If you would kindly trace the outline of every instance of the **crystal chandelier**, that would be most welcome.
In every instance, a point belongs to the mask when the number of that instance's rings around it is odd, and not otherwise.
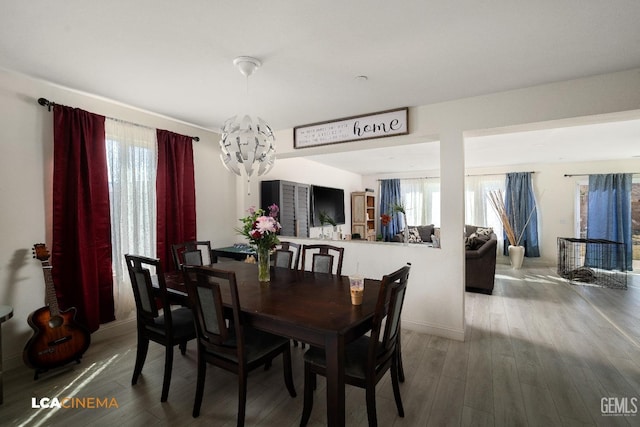
[[[225,168],[241,177],[243,170],[248,182],[257,167],[257,174],[262,175],[270,171],[275,161],[275,139],[271,128],[260,116],[255,119],[248,115],[240,116],[236,115],[226,120],[223,126],[220,143],[221,151],[220,157]],[[242,56],[235,59],[233,63],[248,80],[249,76],[261,66],[261,61],[251,57]]]

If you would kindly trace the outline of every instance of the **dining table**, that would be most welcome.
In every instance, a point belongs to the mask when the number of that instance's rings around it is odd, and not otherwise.
[[[345,419],[344,351],[347,344],[368,332],[371,328],[381,281],[366,278],[362,305],[351,304],[349,277],[276,267],[271,267],[269,283],[259,283],[257,265],[238,261],[222,261],[205,267],[235,272],[241,309],[245,324],[257,329],[287,337],[326,350],[326,380],[327,424],[331,426],[344,426]],[[165,277],[168,293],[177,303],[188,304],[183,272],[166,272]],[[230,307],[231,303],[228,289],[221,290],[223,303]]]

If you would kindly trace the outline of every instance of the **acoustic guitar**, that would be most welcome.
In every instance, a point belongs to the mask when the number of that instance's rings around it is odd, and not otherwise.
[[[34,257],[41,261],[43,270],[46,293],[46,306],[35,311],[28,316],[28,323],[34,331],[34,334],[27,343],[23,352],[23,358],[26,365],[37,370],[34,379],[38,378],[39,373],[64,365],[72,361],[79,363],[81,358],[90,345],[90,333],[75,321],[76,311],[74,307],[61,312],[59,308],[52,275],[52,268],[49,262],[49,253],[45,244],[34,244]]]

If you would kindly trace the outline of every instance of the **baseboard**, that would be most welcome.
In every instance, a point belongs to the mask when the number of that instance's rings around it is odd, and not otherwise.
[[[402,323],[402,328],[410,330],[417,332],[422,333],[439,336],[444,338],[451,339],[458,341],[464,341],[464,337],[465,333],[464,330],[454,329],[444,327],[430,324],[407,321],[403,320]]]

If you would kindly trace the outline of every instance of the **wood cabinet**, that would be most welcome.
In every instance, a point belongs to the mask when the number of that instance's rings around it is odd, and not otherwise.
[[[268,212],[268,206],[274,203],[278,205],[280,211],[278,219],[282,227],[280,236],[309,237],[310,217],[310,185],[281,180],[261,181],[260,202],[261,208]]]
[[[359,233],[361,239],[375,241],[377,234],[377,220],[375,196],[372,192],[353,192],[351,195],[351,215],[352,221],[351,232],[352,236]]]

